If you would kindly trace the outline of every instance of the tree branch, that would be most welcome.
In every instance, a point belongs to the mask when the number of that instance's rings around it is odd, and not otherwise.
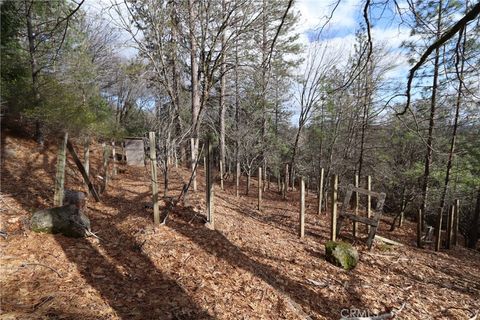
[[[478,17],[480,13],[480,1],[477,4],[473,6],[471,10],[461,19],[457,22],[439,38],[430,45],[424,52],[417,63],[410,69],[408,79],[406,93],[407,101],[405,106],[402,112],[397,113],[397,115],[404,115],[410,107],[411,99],[411,88],[414,77],[416,72],[425,62],[429,56],[435,49],[439,48],[446,42],[452,38],[456,33],[461,32],[465,28],[468,23]]]

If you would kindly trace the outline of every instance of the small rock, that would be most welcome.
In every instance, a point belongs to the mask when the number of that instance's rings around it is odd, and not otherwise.
[[[326,260],[346,270],[351,270],[357,265],[359,256],[357,250],[353,246],[349,244],[344,242],[328,241],[325,245]]]
[[[85,193],[78,191],[66,189],[64,191],[63,205],[73,205],[77,208],[82,210],[85,206],[86,202],[86,197]]]

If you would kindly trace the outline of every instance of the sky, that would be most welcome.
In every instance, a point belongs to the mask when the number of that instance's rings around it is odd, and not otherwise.
[[[399,26],[400,22],[398,16],[389,8],[384,10],[379,8],[374,8],[371,12],[372,38],[374,45],[382,43],[386,45],[390,50],[390,58],[396,61],[397,67],[390,71],[388,76],[398,78],[406,77],[409,69],[407,58],[400,48],[402,42],[410,38],[410,30],[405,26]],[[355,0],[342,0],[334,12],[328,24],[324,27],[321,38],[332,43],[332,46],[341,46],[342,56],[346,57],[353,52],[353,48],[355,39],[355,33],[359,28],[361,22],[363,22],[363,1]],[[325,23],[331,15],[332,10],[337,2],[336,0],[297,0],[295,3],[295,9],[300,13],[300,22],[297,30],[301,35],[301,40],[303,44],[307,46],[315,40],[318,31]],[[402,6],[402,1],[398,1],[399,5]]]
[[[410,37],[409,29],[405,26],[399,27],[399,20],[391,8],[384,9],[374,8],[371,12],[372,37],[374,45],[384,43],[389,50],[385,55],[385,61],[395,61],[396,66],[385,74],[387,78],[406,82],[409,66],[406,55],[399,49],[402,42]],[[341,0],[335,10],[328,24],[324,27],[320,41],[329,43],[333,49],[331,55],[337,55],[341,51],[341,58],[345,61],[353,51],[355,39],[355,33],[363,19],[363,0]],[[324,25],[338,0],[295,0],[293,9],[299,14],[299,21],[295,31],[301,35],[299,41],[307,48],[316,40],[316,35],[320,27]],[[89,13],[95,14],[111,6],[112,0],[85,0],[85,10]],[[120,54],[128,58],[134,56],[136,51],[128,46],[119,49]],[[404,0],[400,0],[396,2],[402,7]],[[128,39],[128,35],[124,35],[123,39]]]

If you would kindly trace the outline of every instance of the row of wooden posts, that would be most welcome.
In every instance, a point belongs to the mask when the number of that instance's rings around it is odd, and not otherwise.
[[[68,138],[68,132],[65,132],[60,141],[57,158],[54,193],[54,206],[61,206],[63,203],[65,179],[65,173],[67,154],[67,150],[71,155],[75,164],[79,170],[90,193],[94,197],[95,201],[100,201],[99,193],[89,178],[90,170],[90,165],[89,156],[90,150],[88,140],[85,140],[84,149],[84,162],[82,163],[72,143]],[[103,193],[107,188],[110,178],[116,176],[118,172],[115,146],[115,142],[111,142],[111,148],[105,143],[102,144],[103,150],[103,162],[102,166],[103,182],[99,189]],[[113,161],[113,169],[111,175],[109,171],[109,162],[110,154],[112,155]]]
[[[99,196],[89,177],[89,143],[84,144],[84,163],[82,164],[72,144],[68,139],[68,133],[65,133],[60,142],[57,160],[54,199],[54,206],[61,206],[63,201],[67,149],[70,152],[90,192],[96,201],[99,201]],[[204,161],[206,184],[207,221],[210,227],[214,229],[214,205],[213,172],[213,149],[211,143],[207,140],[206,155]],[[157,168],[155,133],[149,132],[151,177],[153,200],[154,223],[159,225],[160,221]],[[449,208],[447,219],[445,246],[448,250],[452,245],[456,246],[458,242],[458,232],[460,203],[457,198]],[[115,142],[112,142],[111,148],[103,142],[103,183],[101,187],[103,193],[106,189],[110,178],[109,169],[110,152],[112,154],[113,162],[112,178],[117,174],[117,163],[115,147]],[[331,182],[331,218],[330,239],[335,241],[337,232],[336,228],[338,215],[337,211],[338,193],[338,176],[333,174]],[[300,181],[300,203],[299,226],[299,236],[304,238],[305,228],[305,181],[303,176]],[[425,228],[422,210],[419,209],[417,219],[417,246],[422,248],[424,241],[424,232]],[[324,178],[324,169],[321,167],[319,175],[317,214],[321,214]],[[262,193],[265,186],[263,181],[262,168],[258,167],[258,210],[262,210]],[[280,182],[279,189],[286,200],[286,194],[289,183],[288,163],[285,167],[285,179]],[[437,227],[435,231],[435,251],[440,250],[442,237],[442,229]],[[239,197],[240,175],[240,163],[236,164],[236,196]],[[371,208],[371,196],[367,195],[366,217],[370,218],[372,213]],[[354,215],[358,215],[359,201],[359,194],[355,193]],[[352,230],[353,236],[357,237],[358,229],[357,224],[354,220]],[[371,192],[371,177],[367,175],[367,190]],[[359,188],[359,176],[355,175],[355,187]],[[441,216],[440,216],[436,226],[442,226]],[[220,187],[223,191],[223,177],[222,175]],[[367,234],[369,231],[369,226],[367,226]]]
[[[214,228],[214,195],[212,165],[213,161],[212,144],[207,140],[206,154],[204,160],[206,191],[206,210],[207,222],[211,228]],[[155,135],[152,131],[149,136],[150,140],[150,151],[154,213],[154,220],[156,224],[160,222],[158,206],[158,189],[155,147]],[[331,178],[331,187],[330,198],[331,202],[330,229],[330,239],[334,241],[337,235],[337,226],[338,212],[337,208],[338,198],[338,176],[334,174]],[[446,248],[449,249],[453,239],[453,245],[457,245],[458,223],[458,215],[459,202],[457,199],[451,208],[448,216]],[[305,181],[303,176],[300,181],[300,198],[299,229],[298,234],[300,238],[304,238],[305,230]],[[262,172],[262,167],[258,167],[258,178],[257,209],[262,211],[262,201],[263,189],[266,185],[263,181],[265,172]],[[319,215],[322,211],[323,192],[324,178],[324,169],[321,167],[319,177],[317,211]],[[287,163],[285,169],[284,181],[280,182],[279,188],[284,199],[286,199],[286,194],[289,183],[289,169]],[[422,237],[424,233],[423,218],[420,210],[418,218],[417,241],[419,248],[423,243]],[[236,164],[236,178],[235,180],[236,196],[239,197],[240,177],[240,163]],[[371,195],[367,194],[366,218],[372,217]],[[355,197],[354,214],[358,215],[359,204],[360,200],[359,194],[355,191]],[[441,230],[437,230],[435,248],[439,251],[441,240]],[[357,222],[353,220],[352,233],[354,237],[358,237],[358,229]],[[371,176],[367,176],[367,191],[371,191]],[[359,176],[355,174],[355,187],[359,189]],[[221,174],[220,183],[220,187],[223,191],[223,177]],[[366,232],[370,233],[370,226],[367,224]],[[400,219],[400,224],[402,223],[403,215]]]
[[[214,228],[214,211],[213,164],[213,149],[211,143],[207,139],[206,144],[206,152],[204,160],[206,193],[206,216],[209,227]],[[150,148],[150,157],[152,190],[153,196],[154,224],[160,224],[158,201],[158,185],[155,143],[155,132],[149,132]],[[337,232],[336,231],[338,192],[338,175],[332,175],[331,202],[332,206],[331,215],[331,227],[330,238],[335,241]],[[299,226],[299,237],[304,237],[305,231],[305,181],[303,176],[300,181],[300,203]],[[258,178],[257,209],[262,211],[262,199],[263,189],[265,185],[263,181],[264,177],[261,166],[258,169]],[[321,208],[323,192],[324,169],[321,168],[319,177],[318,200],[318,204],[317,213],[321,214]],[[281,184],[281,193],[285,199],[288,183],[288,165],[285,165],[285,180]],[[236,180],[235,184],[236,190],[236,196],[239,197],[240,166],[237,162],[236,171]],[[371,217],[371,197],[367,196],[367,216]],[[371,190],[371,177],[367,176],[367,189]],[[355,212],[358,213],[359,201],[359,197],[356,195],[356,201]],[[357,229],[356,222],[354,222],[353,231],[353,235],[357,237]],[[357,175],[354,183],[358,188],[359,180]],[[220,186],[223,190],[223,176],[220,181]]]
[[[458,240],[460,209],[460,199],[454,199],[453,204],[450,205],[448,209],[447,220],[447,224],[445,244],[445,248],[449,249],[453,246],[458,246]],[[423,247],[424,243],[429,241],[428,236],[428,228],[425,227],[425,222],[422,210],[419,208],[417,218],[417,245],[419,248]],[[440,251],[442,244],[442,224],[443,215],[440,215],[436,223],[437,225],[435,229],[434,246],[435,251]],[[427,229],[427,233],[425,234],[425,229]],[[430,228],[434,228],[430,226]]]

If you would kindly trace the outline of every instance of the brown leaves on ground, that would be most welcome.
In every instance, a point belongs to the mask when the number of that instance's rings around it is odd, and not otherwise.
[[[480,309],[480,254],[460,247],[439,253],[414,248],[414,224],[408,222],[401,228],[389,233],[389,226],[381,223],[379,232],[382,236],[404,243],[403,247],[391,247],[378,244],[368,252],[360,239],[356,244],[360,249],[360,263],[354,271],[346,272],[324,261],[323,245],[329,235],[327,215],[316,216],[316,200],[312,193],[307,197],[306,237],[298,239],[298,192],[290,192],[286,202],[280,198],[273,183],[264,195],[263,211],[257,211],[255,180],[250,195],[236,198],[233,181],[225,181],[225,192],[215,186],[215,231],[204,227],[204,194],[203,171],[198,172],[199,191],[189,194],[191,207],[175,206],[165,226],[153,227],[152,210],[144,207],[151,200],[149,172],[144,168],[125,168],[111,183],[98,204],[89,198],[87,215],[91,218],[92,229],[101,239],[72,239],[57,235],[36,234],[28,230],[28,220],[34,209],[52,206],[56,155],[54,147],[38,153],[35,143],[7,136],[2,138],[1,229],[9,233],[7,240],[1,238],[1,319],[302,319],[336,319],[356,309],[374,314],[387,312],[406,304],[399,317],[403,319],[469,319]],[[187,168],[176,168],[170,172],[170,195],[175,196],[189,176]],[[69,158],[66,180],[68,188],[86,191],[80,175]],[[98,186],[97,176],[101,169],[101,149],[93,146],[91,158],[91,175]],[[350,233],[351,226],[346,224],[341,233],[345,236]]]

